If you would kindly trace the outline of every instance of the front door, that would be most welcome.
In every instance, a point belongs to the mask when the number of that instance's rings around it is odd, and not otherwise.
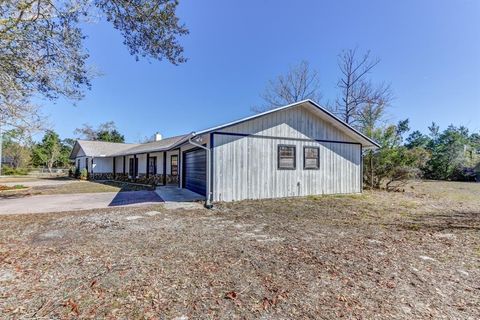
[[[129,161],[129,176],[133,178],[136,178],[138,174],[138,158],[130,158]]]

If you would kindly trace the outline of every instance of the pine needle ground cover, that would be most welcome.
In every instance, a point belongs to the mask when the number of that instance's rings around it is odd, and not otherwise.
[[[459,319],[480,318],[480,184],[425,182],[411,185],[402,193],[366,191],[362,195],[313,197],[241,202],[216,205],[215,209],[168,210],[160,206],[110,209],[49,214],[0,216],[0,319],[36,318],[155,319],[229,319],[234,318],[257,319],[328,319],[342,317],[363,319],[380,318],[442,318]]]

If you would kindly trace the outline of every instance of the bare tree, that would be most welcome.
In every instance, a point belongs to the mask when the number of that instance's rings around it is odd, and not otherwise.
[[[386,120],[385,117],[385,113],[386,105],[382,103],[366,103],[357,114],[357,119],[356,126],[365,134],[371,138],[375,129],[381,127],[385,124]]]
[[[287,73],[283,75],[279,75],[276,79],[269,81],[261,97],[265,102],[263,106],[251,108],[256,112],[261,112],[278,107],[307,99],[319,101],[321,97],[319,76],[317,71],[311,68],[308,62],[303,60],[297,65],[291,67]]]
[[[341,76],[336,86],[342,91],[337,99],[335,105],[335,112],[347,123],[355,125],[359,123],[363,113],[363,109],[368,106],[371,110],[382,109],[381,115],[385,107],[389,105],[392,99],[392,94],[390,85],[383,83],[379,85],[375,85],[367,78],[372,70],[380,63],[380,59],[371,59],[369,50],[363,56],[358,57],[356,48],[343,51],[339,56],[338,63],[341,72]]]

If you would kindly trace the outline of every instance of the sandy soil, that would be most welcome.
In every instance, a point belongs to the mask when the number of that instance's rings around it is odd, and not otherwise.
[[[405,193],[367,192],[358,196],[333,196],[242,202],[216,205],[215,209],[167,210],[161,206],[134,208],[122,208],[38,215],[0,216],[0,319],[36,318],[175,319],[331,319],[340,317],[358,319],[419,319],[432,318],[455,319],[480,319],[480,188],[473,184],[450,184],[429,182],[410,186]]]

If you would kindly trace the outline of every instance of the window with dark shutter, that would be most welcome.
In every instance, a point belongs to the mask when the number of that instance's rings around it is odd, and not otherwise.
[[[319,148],[317,147],[304,147],[304,169],[319,169]]]
[[[296,167],[296,162],[295,158],[296,154],[296,150],[295,146],[291,145],[278,145],[278,169],[295,169]]]

